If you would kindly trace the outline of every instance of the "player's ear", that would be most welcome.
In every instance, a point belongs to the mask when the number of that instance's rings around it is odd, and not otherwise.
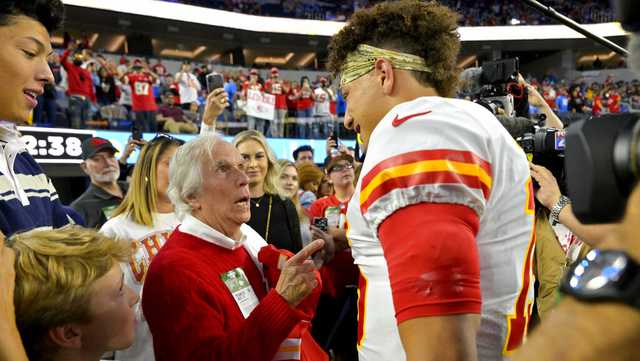
[[[394,77],[394,70],[392,65],[390,61],[384,58],[380,58],[376,60],[374,68],[375,74],[384,94],[389,95],[393,88],[395,78]]]

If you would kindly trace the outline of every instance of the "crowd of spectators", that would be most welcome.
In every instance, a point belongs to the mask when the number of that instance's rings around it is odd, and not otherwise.
[[[531,80],[531,85],[535,87],[554,112],[558,113],[561,117],[569,113],[573,113],[596,116],[608,113],[616,113],[636,111],[640,108],[640,81],[636,79],[630,81],[624,80],[615,80],[611,75],[603,82],[588,82],[581,79],[571,82],[564,80],[558,80],[553,77],[548,77],[541,81]]]
[[[194,65],[183,63],[178,73],[172,74],[159,59],[152,63],[145,59],[130,60],[123,56],[118,64],[88,50],[77,51],[74,44],[61,54],[54,53],[49,60],[56,84],[48,84],[35,109],[32,121],[35,125],[80,128],[99,128],[128,130],[133,123],[143,131],[151,132],[164,131],[170,133],[197,133],[202,119],[206,93],[206,75],[213,70],[211,65]],[[351,137],[341,124],[346,105],[340,90],[330,79],[317,75],[315,79],[304,76],[300,79],[284,79],[277,68],[271,68],[265,80],[256,69],[239,68],[238,70],[221,72],[230,105],[219,118],[219,129],[228,134],[234,134],[243,129],[256,130],[270,137],[276,137],[324,139],[335,130],[342,137]],[[553,110],[561,116],[571,113],[599,115],[605,113],[631,112],[640,109],[640,80],[619,80],[610,75],[603,83],[578,79],[571,81],[550,76],[540,81],[534,79],[530,81]],[[261,119],[247,114],[247,96],[250,89],[275,96],[274,119]]]
[[[54,74],[54,83],[47,85],[44,93],[38,99],[38,105],[33,114],[32,123],[38,126],[127,130],[133,125],[145,132],[197,133],[201,123],[207,94],[206,75],[213,71],[212,65],[194,65],[184,62],[177,73],[170,73],[160,59],[153,63],[147,59],[137,58],[132,60],[123,56],[116,62],[71,41],[63,52],[51,54],[49,64]],[[245,129],[257,130],[272,137],[324,138],[334,130],[340,131],[339,117],[344,115],[345,103],[340,92],[326,77],[316,76],[312,78],[304,76],[300,79],[281,79],[277,68],[271,68],[265,80],[256,69],[241,69],[233,71],[223,71],[224,87],[229,96],[229,106],[219,120],[220,130],[230,132]],[[275,108],[273,120],[247,115],[249,89],[275,96]]]
[[[164,0],[254,15],[323,20],[346,21],[355,10],[381,2],[378,0],[350,0],[346,1],[290,0],[273,1],[263,0]],[[461,14],[460,25],[467,26],[528,25],[550,24],[552,21],[518,1],[492,0],[471,1],[467,0],[444,0],[440,2],[454,9]],[[545,4],[581,23],[600,23],[613,21],[613,11],[608,1],[604,0],[571,1],[553,0],[547,0]]]

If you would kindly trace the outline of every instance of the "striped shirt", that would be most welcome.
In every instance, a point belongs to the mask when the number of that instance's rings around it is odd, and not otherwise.
[[[0,126],[0,229],[7,238],[17,232],[27,231],[36,228],[58,228],[73,222],[66,213],[50,180],[29,153],[25,145],[20,139],[20,134],[13,123],[2,122]]]

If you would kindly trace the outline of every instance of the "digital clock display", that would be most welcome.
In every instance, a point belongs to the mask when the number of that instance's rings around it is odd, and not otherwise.
[[[25,144],[29,152],[38,163],[82,163],[82,150],[81,146],[83,141],[94,136],[96,131],[87,130],[63,129],[55,128],[17,127],[22,135],[21,139]]]

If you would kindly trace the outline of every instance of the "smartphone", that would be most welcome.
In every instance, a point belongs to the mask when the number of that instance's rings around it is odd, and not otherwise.
[[[222,74],[214,72],[212,72],[206,76],[207,89],[207,93],[210,94],[213,90],[224,87],[224,78]]]
[[[339,139],[335,131],[333,132],[332,132],[329,138],[329,139],[334,141],[335,142],[335,146],[332,147],[331,152],[331,156],[334,157],[338,155],[339,153]]]
[[[313,220],[313,225],[323,231],[326,232],[328,231],[328,219],[325,217],[314,217]]]
[[[143,139],[143,134],[142,130],[137,127],[133,126],[131,130],[131,138],[135,140],[139,141]]]

